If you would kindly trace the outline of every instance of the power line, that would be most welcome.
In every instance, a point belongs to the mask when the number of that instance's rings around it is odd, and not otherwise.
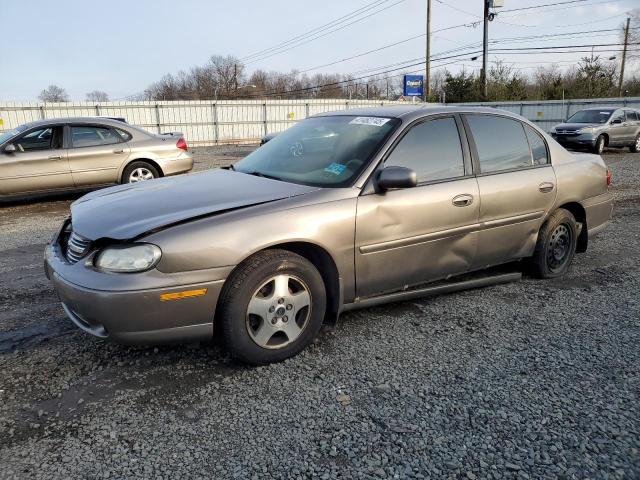
[[[504,55],[523,54],[558,53],[587,53],[592,51],[591,48],[612,46],[619,46],[622,44],[597,44],[565,46],[531,47],[527,47],[496,49],[491,53]],[[270,96],[291,94],[304,92],[320,88],[336,86],[368,78],[370,79],[373,75],[381,75],[400,70],[425,64],[424,58],[418,62],[404,65],[374,74],[365,75],[360,77],[306,87],[298,89],[267,92],[260,94]],[[440,61],[472,55],[480,53],[481,51],[472,51],[439,58]],[[616,52],[619,50],[601,50],[596,53]],[[569,48],[581,49],[584,48],[590,48],[589,50],[564,50]]]
[[[591,34],[605,32],[617,32],[619,29],[601,29],[603,30],[598,30],[558,33],[527,36],[513,37],[507,37],[491,40],[490,43],[493,44],[509,41],[513,41],[518,42],[536,39],[548,38],[550,40],[555,39],[547,37],[564,37],[574,35]],[[299,73],[304,73],[326,67],[331,66],[374,53],[426,36],[423,34],[419,34],[414,36],[361,53],[328,63],[307,68],[298,72]],[[596,35],[592,35],[586,38],[594,37]]]
[[[556,6],[568,4],[583,3],[589,0],[570,0],[568,1],[551,3],[549,4],[545,4],[526,7],[517,8],[508,10],[501,10],[501,13],[505,13],[517,11],[536,9],[546,7],[552,6]]]
[[[374,8],[390,0],[376,0],[368,4],[344,15],[327,23],[308,31],[288,39],[271,47],[255,52],[254,53],[241,58],[241,60],[247,60],[273,50],[287,45],[295,41],[314,34],[325,29],[330,28],[344,22],[370,8]]]
[[[245,63],[249,64],[269,58],[319,39],[357,23],[370,17],[376,15],[407,0],[399,0],[394,3],[383,8],[356,19],[349,23],[343,25],[339,27],[303,41],[298,42],[286,48],[280,49],[262,57],[255,58]]]

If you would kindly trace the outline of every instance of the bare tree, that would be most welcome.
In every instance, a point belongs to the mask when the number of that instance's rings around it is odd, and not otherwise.
[[[38,98],[44,102],[49,102],[53,103],[58,102],[65,102],[69,101],[68,95],[65,89],[56,85],[49,85],[46,89],[42,90]]]
[[[98,90],[94,90],[86,94],[86,101],[93,102],[107,102],[109,101],[109,97],[107,93],[103,91]]]

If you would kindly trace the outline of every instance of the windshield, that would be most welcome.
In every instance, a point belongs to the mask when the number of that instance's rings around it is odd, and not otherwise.
[[[25,128],[21,126],[11,130],[0,133],[0,144],[4,143],[6,141],[19,133],[24,130],[25,130]]]
[[[570,117],[567,121],[567,123],[585,123],[592,124],[590,123],[602,124],[606,123],[609,119],[614,110],[584,110],[576,113]]]
[[[236,171],[302,184],[325,187],[339,187],[349,185],[366,166],[371,158],[401,121],[397,119],[375,117],[338,116],[326,116],[307,119],[287,129],[234,165]]]

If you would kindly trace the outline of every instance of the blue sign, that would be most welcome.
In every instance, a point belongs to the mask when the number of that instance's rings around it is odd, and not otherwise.
[[[422,96],[424,92],[424,77],[421,75],[404,75],[403,88],[403,96]]]

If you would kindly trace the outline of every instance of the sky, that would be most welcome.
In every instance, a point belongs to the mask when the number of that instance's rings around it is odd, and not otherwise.
[[[96,89],[107,92],[112,100],[139,94],[150,84],[165,75],[206,63],[210,55],[232,55],[242,58],[271,47],[371,4],[373,0],[246,0],[242,1],[204,0],[111,0],[105,3],[86,0],[0,0],[0,17],[3,21],[0,49],[0,101],[36,100],[41,90],[52,83],[65,88],[72,100],[84,100],[86,93]],[[270,57],[247,63],[248,72],[258,69],[281,71],[302,70],[330,63],[425,33],[426,0],[380,0],[377,5],[370,6],[348,22],[367,17],[335,32]],[[584,32],[573,37],[503,42],[501,47],[618,43],[619,32],[594,32],[619,27],[631,9],[640,7],[640,0],[587,0],[581,3],[512,12],[505,12],[510,9],[560,2],[567,0],[504,0],[505,5],[490,26],[490,39],[521,37],[569,32]],[[482,40],[482,25],[472,25],[482,14],[482,0],[432,0],[432,56]],[[308,72],[353,73],[425,56],[425,40],[423,36],[377,52]],[[490,55],[490,61],[500,59],[524,72],[531,72],[536,66],[554,61],[564,68],[586,54],[564,54]],[[482,62],[467,56],[450,60],[446,68],[453,72],[478,68]],[[437,32],[442,29],[461,24],[467,25]],[[446,61],[433,61],[434,68]]]

